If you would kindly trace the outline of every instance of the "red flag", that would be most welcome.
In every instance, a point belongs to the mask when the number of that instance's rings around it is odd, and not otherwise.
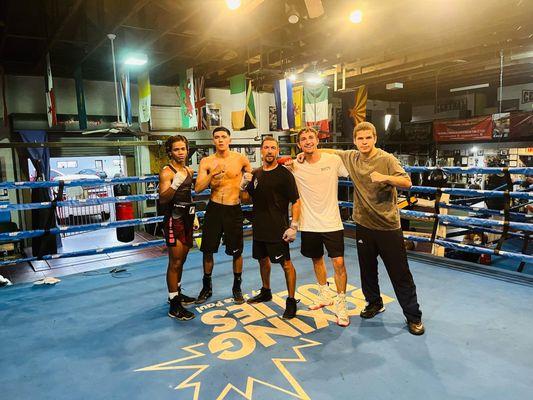
[[[205,83],[204,76],[195,79],[194,90],[195,88],[195,105],[197,117],[197,130],[203,130],[207,129],[207,113],[206,106],[205,87]]]
[[[49,53],[47,53],[46,58],[46,64],[45,87],[47,110],[48,126],[51,127],[57,125],[56,105],[55,101],[55,97],[53,87],[53,82],[51,70],[51,66]]]

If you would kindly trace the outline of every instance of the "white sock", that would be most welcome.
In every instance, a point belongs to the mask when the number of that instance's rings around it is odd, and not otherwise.
[[[179,296],[180,292],[179,291],[177,292],[169,292],[169,299],[171,300],[176,297]]]

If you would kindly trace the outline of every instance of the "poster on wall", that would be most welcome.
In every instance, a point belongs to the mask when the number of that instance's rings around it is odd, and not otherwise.
[[[255,162],[256,160],[256,152],[254,147],[244,147],[245,153],[250,162]]]
[[[493,129],[492,138],[497,139],[508,138],[510,130],[510,113],[498,113],[492,115],[493,125]]]
[[[526,104],[530,102],[533,102],[533,90],[522,90],[522,104]]]
[[[280,156],[291,155],[291,147],[289,146],[282,146],[282,144],[290,143],[290,135],[286,135],[282,136],[278,136],[278,141],[280,145],[280,150],[279,152]]]
[[[432,139],[433,126],[432,122],[421,122],[417,123],[402,123],[401,128],[403,132],[403,136],[405,140],[415,142],[424,142],[431,141]]]
[[[208,103],[206,107],[208,128],[210,130],[214,129],[214,128],[222,125],[221,114],[221,105],[217,103]]]
[[[493,123],[492,116],[483,116],[468,119],[448,120],[437,120],[433,122],[433,131],[435,142],[454,142],[478,140],[491,140],[492,138]]]
[[[277,129],[277,120],[276,107],[271,105],[270,107],[269,105],[269,130],[272,131],[276,131]]]
[[[205,157],[209,156],[209,149],[207,148],[197,148],[196,152],[197,164],[200,164],[200,161]]]

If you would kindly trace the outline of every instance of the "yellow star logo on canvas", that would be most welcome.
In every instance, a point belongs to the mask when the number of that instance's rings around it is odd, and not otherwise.
[[[292,398],[304,400],[310,400],[310,398],[296,379],[289,371],[285,364],[288,363],[302,363],[308,361],[300,350],[305,348],[317,346],[322,343],[304,338],[300,338],[301,344],[293,346],[294,357],[276,358],[270,359],[276,368],[290,385],[291,390],[270,383],[264,379],[259,379],[252,376],[247,377],[245,387],[241,389],[231,383],[227,383],[220,393],[217,394],[216,400],[222,400],[232,393],[239,394],[243,398],[249,400],[253,400],[254,387],[258,385],[262,385],[278,392],[275,398],[279,398],[279,393],[284,393]],[[174,389],[178,390],[189,389],[193,389],[191,400],[199,400],[203,381],[199,380],[200,376],[211,365],[204,363],[189,363],[185,364],[186,362],[206,356],[208,352],[203,352],[197,349],[204,347],[205,343],[199,343],[194,345],[183,347],[182,350],[190,354],[188,356],[142,368],[135,370],[137,372],[179,370],[189,370],[193,372],[177,385]]]

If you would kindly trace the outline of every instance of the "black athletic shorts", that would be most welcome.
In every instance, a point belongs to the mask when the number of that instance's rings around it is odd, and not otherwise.
[[[343,257],[344,255],[344,240],[343,229],[338,231],[326,232],[311,232],[301,231],[301,254],[306,257],[311,258],[321,258],[324,254],[324,245],[330,258]]]
[[[240,205],[223,205],[209,200],[206,210],[202,226],[202,239],[200,249],[203,253],[212,254],[217,252],[223,233],[225,242],[226,254],[233,256],[238,256],[242,254],[243,248],[243,213]]]
[[[285,260],[290,260],[289,244],[283,240],[275,243],[270,242],[266,242],[253,240],[252,257],[258,260],[268,257],[272,263],[284,263]]]

